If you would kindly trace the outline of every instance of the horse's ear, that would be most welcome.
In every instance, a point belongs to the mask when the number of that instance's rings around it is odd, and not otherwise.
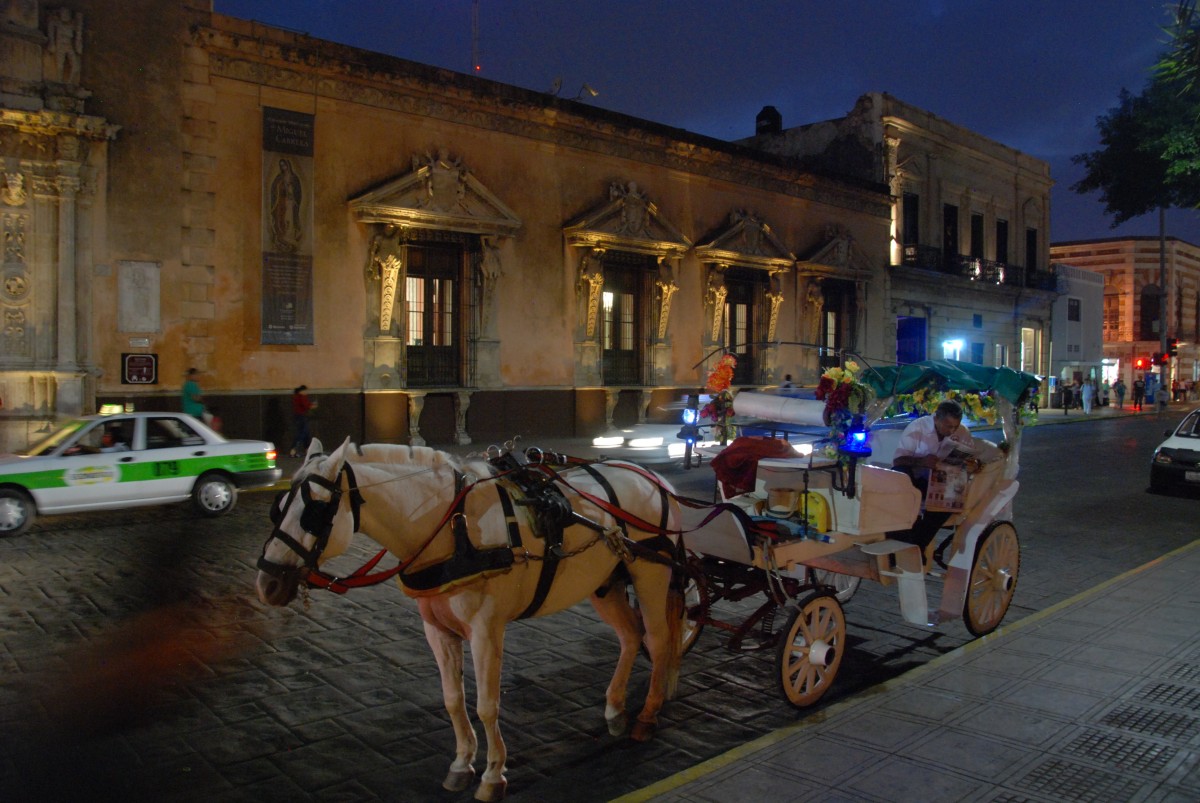
[[[347,458],[348,451],[352,446],[350,438],[348,436],[339,447],[329,454],[323,464],[323,468],[327,474],[331,477],[337,474],[341,469]]]
[[[306,463],[315,455],[323,454],[323,446],[317,437],[313,437],[310,442],[304,461]]]

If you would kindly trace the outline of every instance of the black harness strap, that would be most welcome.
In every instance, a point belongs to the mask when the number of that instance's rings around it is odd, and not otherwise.
[[[406,588],[415,591],[429,591],[454,582],[487,572],[503,571],[511,567],[515,560],[513,546],[520,546],[520,535],[513,512],[511,501],[505,491],[498,485],[500,500],[509,524],[510,542],[515,535],[516,542],[504,546],[477,548],[470,542],[464,509],[466,496],[463,475],[455,472],[457,490],[456,501],[450,521],[454,544],[454,554],[446,560],[411,573],[401,571],[400,579]]]
[[[665,563],[670,563],[662,555],[672,555],[675,545],[668,533],[669,506],[667,490],[657,481],[655,485],[659,493],[662,504],[659,523],[657,529],[649,529],[645,531],[657,533],[654,537],[642,540],[635,540],[629,537],[626,518],[618,517],[617,521],[628,549],[637,556]],[[592,476],[605,492],[613,506],[619,510],[620,506],[615,490],[605,477],[590,465],[584,464],[579,467]],[[632,523],[637,524],[635,519]]]

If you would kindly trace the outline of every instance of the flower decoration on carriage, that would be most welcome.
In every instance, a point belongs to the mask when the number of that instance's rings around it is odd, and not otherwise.
[[[737,361],[735,356],[727,353],[722,356],[708,376],[705,387],[710,395],[710,401],[700,410],[700,418],[712,420],[713,438],[724,443],[734,436],[733,428],[728,419],[732,416],[734,394],[731,388]]]
[[[815,399],[825,401],[824,416],[825,422],[831,427],[830,434],[835,441],[839,441],[843,438],[850,426],[854,416],[863,414],[873,395],[871,388],[858,379],[859,365],[853,361],[847,361],[844,367],[830,368],[823,373],[815,393]]]
[[[975,393],[952,390],[945,391],[926,388],[922,388],[910,394],[903,394],[896,397],[886,414],[890,416],[907,414],[914,418],[933,413],[941,402],[948,400],[956,401],[963,409],[964,418],[973,422],[993,425],[997,422],[998,412],[995,397],[989,392]]]

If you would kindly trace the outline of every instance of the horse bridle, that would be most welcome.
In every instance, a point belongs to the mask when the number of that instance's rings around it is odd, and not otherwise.
[[[359,529],[360,509],[365,502],[358,489],[354,473],[348,462],[344,463],[332,481],[314,473],[296,480],[287,491],[281,491],[274,500],[270,514],[274,529],[264,543],[262,554],[257,562],[257,568],[275,577],[282,578],[306,570],[310,573],[319,573],[318,563],[328,545],[334,522],[344,493],[342,486],[344,477],[349,495],[354,531]],[[305,533],[314,536],[314,545],[310,549],[281,529],[281,524],[298,494],[304,505],[300,518],[300,527]],[[269,561],[266,556],[267,545],[274,539],[278,540],[303,560],[302,566],[293,566]],[[330,496],[328,500],[315,499],[310,489],[310,483],[329,490]]]

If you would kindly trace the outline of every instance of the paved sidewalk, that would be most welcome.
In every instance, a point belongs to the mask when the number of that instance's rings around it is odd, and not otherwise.
[[[907,674],[785,728],[618,800],[623,801],[924,801],[1200,801],[1200,585],[1200,540],[1163,557],[934,660]]]

